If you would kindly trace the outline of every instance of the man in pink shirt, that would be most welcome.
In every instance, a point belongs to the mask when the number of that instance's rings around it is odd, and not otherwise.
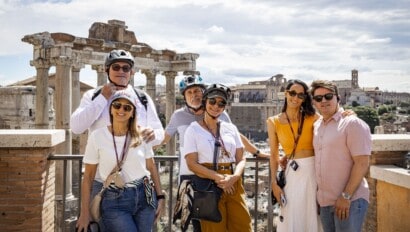
[[[316,177],[318,185],[317,198],[320,208],[320,216],[324,231],[329,232],[355,231],[360,232],[367,210],[369,202],[369,190],[367,181],[364,177],[368,170],[369,164],[369,157],[371,153],[371,134],[368,125],[362,120],[355,116],[342,117],[341,113],[342,111],[339,107],[339,97],[336,85],[331,82],[319,80],[311,83],[311,93],[313,97],[313,104],[320,113],[323,116],[315,122],[314,129],[314,137],[313,141],[315,153],[315,161]]]

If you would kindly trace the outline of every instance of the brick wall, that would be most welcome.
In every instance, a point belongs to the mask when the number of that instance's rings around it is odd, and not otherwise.
[[[4,148],[0,150],[0,187],[0,227],[2,231],[54,231],[54,213],[55,191],[55,163],[47,160],[48,155],[54,152],[54,148],[30,148],[26,149],[14,148]]]

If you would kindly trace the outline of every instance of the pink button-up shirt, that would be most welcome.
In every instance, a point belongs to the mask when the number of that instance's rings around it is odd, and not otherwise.
[[[315,159],[316,179],[318,184],[317,199],[321,207],[334,205],[338,197],[340,196],[348,182],[353,164],[352,156],[363,155],[371,155],[371,134],[368,125],[362,120],[355,116],[348,116],[343,118],[341,114],[341,109],[326,122],[321,118],[314,123],[314,135],[313,142],[315,153]],[[352,196],[352,200],[363,198],[369,202],[369,194],[368,183],[364,177],[362,181]]]

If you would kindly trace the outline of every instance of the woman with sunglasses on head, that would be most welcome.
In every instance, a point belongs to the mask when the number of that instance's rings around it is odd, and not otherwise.
[[[220,121],[219,117],[224,110],[230,96],[230,89],[224,85],[218,84],[212,84],[206,90],[203,97],[203,103],[205,110],[205,114],[203,120],[193,122],[187,129],[184,138],[185,145],[183,154],[187,162],[188,168],[198,176],[212,180],[223,190],[222,195],[219,201],[218,207],[223,219],[219,222],[213,222],[205,220],[201,220],[201,228],[203,232],[224,231],[251,231],[251,218],[245,200],[245,194],[244,187],[242,183],[242,176],[245,166],[246,159],[244,155],[244,151],[240,136],[236,126],[231,123]],[[216,171],[212,169],[215,148],[217,149],[216,158],[217,162]]]
[[[313,140],[313,124],[319,117],[312,105],[311,97],[308,93],[308,86],[303,82],[299,80],[290,80],[286,86],[284,106],[281,113],[267,119],[267,124],[271,154],[270,165],[272,175],[277,173],[280,161],[279,144],[281,145],[284,151],[285,155],[281,161],[285,170],[286,185],[282,190],[276,182],[276,178],[272,178],[272,190],[276,199],[280,202],[281,208],[281,212],[280,221],[277,226],[277,231],[310,232],[314,232],[321,231],[320,222],[317,211],[316,194],[317,186],[315,178],[315,174]]]
[[[113,172],[118,176],[113,182],[107,182],[103,191],[100,209],[102,219],[98,222],[103,225],[105,231],[116,232],[132,231],[139,232],[149,232],[160,212],[157,208],[158,203],[156,193],[161,193],[161,185],[154,159],[154,154],[151,147],[143,140],[141,130],[137,125],[136,100],[136,96],[124,91],[117,91],[110,101],[109,113],[111,124],[93,131],[89,137],[84,156],[85,170],[82,184],[81,203],[81,212],[76,226],[79,231],[87,231],[87,226],[91,220],[90,205],[92,198],[91,191],[98,191],[102,189],[93,189],[93,181],[97,171],[104,182]],[[114,172],[114,167],[120,171]]]

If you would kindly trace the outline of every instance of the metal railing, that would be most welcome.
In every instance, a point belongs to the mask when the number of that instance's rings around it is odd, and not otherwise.
[[[244,183],[250,179],[254,178],[254,189],[245,188],[247,192],[247,199],[249,208],[252,218],[253,231],[260,231],[260,228],[264,228],[264,231],[274,231],[273,218],[277,216],[274,212],[274,206],[271,205],[271,194],[270,196],[271,187],[270,183],[271,177],[269,169],[269,160],[262,158],[249,158],[247,160],[247,164],[243,178]],[[75,223],[80,211],[81,193],[81,181],[83,173],[83,162],[82,164],[83,155],[64,155],[56,154],[49,157],[49,161],[63,162],[63,180],[56,179],[56,185],[63,185],[63,196],[61,200],[62,210],[63,213],[59,215],[57,213],[56,225],[63,225],[56,227],[56,231],[75,231]],[[174,225],[172,221],[173,212],[178,184],[178,174],[176,170],[178,165],[178,156],[155,156],[155,161],[160,172],[162,189],[166,191],[167,195],[167,203],[166,212],[156,224],[155,231],[176,231],[179,225]],[[70,209],[67,208],[66,199],[67,195],[73,195],[77,198],[75,207]],[[265,174],[264,178],[268,178],[264,189],[259,189],[260,184],[263,183],[260,179],[262,170]],[[72,174],[72,184],[68,183],[68,174]],[[265,210],[259,206],[264,202],[266,206]],[[72,191],[68,192],[67,186],[71,186]],[[68,172],[70,165],[72,170]]]

